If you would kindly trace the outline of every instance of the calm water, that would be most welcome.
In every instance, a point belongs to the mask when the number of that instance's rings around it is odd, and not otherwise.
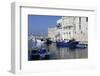
[[[51,54],[50,59],[70,59],[83,58],[88,58],[88,49],[87,48],[85,49],[76,49],[62,48],[57,48],[55,43],[53,43],[53,44],[49,46],[50,50],[50,56]]]
[[[50,53],[50,57],[51,61],[53,59],[75,59],[84,58],[88,58],[88,48],[84,49],[78,49],[80,48],[76,49],[62,48],[60,48],[56,47],[56,43],[52,43],[52,44],[48,46],[48,48]],[[30,40],[28,46],[30,48],[32,47],[32,43]]]

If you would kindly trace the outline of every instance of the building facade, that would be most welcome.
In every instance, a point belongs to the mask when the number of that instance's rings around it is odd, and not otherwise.
[[[57,31],[56,27],[49,27],[48,30],[48,39],[49,37],[52,41],[56,41],[56,36],[55,38],[56,35],[56,31],[57,33],[56,29]]]
[[[61,19],[57,20],[57,26],[53,28],[48,28],[48,37],[52,38],[54,40],[69,40],[74,38],[75,40],[80,41],[87,42],[88,40],[88,17],[84,17],[74,16],[62,16]]]
[[[60,36],[61,38],[59,39],[65,40],[63,39],[68,39],[69,40],[73,38],[73,33],[74,29],[73,20],[74,22],[73,17],[67,17],[69,16],[65,17],[63,17],[59,20],[57,22],[58,27],[57,25],[59,32],[60,30]],[[60,29],[59,30],[59,28],[60,28]]]

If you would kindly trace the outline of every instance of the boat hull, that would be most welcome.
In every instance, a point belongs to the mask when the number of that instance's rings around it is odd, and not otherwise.
[[[79,42],[74,41],[76,42],[56,42],[57,47],[64,47],[75,48],[78,43]]]
[[[86,44],[79,44],[79,42],[78,41],[74,41],[72,42],[56,42],[57,47],[63,47],[74,48],[72,49],[77,48],[87,48],[89,46]]]

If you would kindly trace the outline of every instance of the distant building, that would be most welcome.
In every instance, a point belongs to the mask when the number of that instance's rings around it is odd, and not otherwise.
[[[48,38],[49,38],[54,41],[56,40],[56,36],[55,38],[56,35],[56,31],[57,33],[56,29],[57,31],[56,27],[49,27],[48,30]]]

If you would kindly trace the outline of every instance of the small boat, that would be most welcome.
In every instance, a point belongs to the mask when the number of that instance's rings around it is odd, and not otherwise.
[[[40,59],[49,59],[50,53],[49,51],[45,49],[42,49],[39,51]]]
[[[78,44],[77,43],[76,48],[87,48],[89,46],[86,44]]]
[[[30,60],[40,60],[45,59],[49,59],[50,54],[49,51],[43,48],[41,49],[35,49],[31,51],[30,56]]]
[[[52,42],[50,39],[46,39],[46,42],[44,42],[48,45],[53,43]]]
[[[57,47],[66,47],[71,48],[75,48],[76,46],[79,42],[74,40],[70,40],[67,42],[63,42],[65,41],[60,42],[56,42]]]
[[[67,42],[56,42],[57,47],[68,47],[69,46]]]
[[[32,50],[29,55],[29,60],[39,60],[40,58],[40,56],[38,50]]]
[[[82,44],[78,42],[80,41],[70,40],[67,42],[56,42],[57,47],[67,47],[71,49],[79,48],[83,49],[81,48],[87,48],[89,46],[86,44]]]

